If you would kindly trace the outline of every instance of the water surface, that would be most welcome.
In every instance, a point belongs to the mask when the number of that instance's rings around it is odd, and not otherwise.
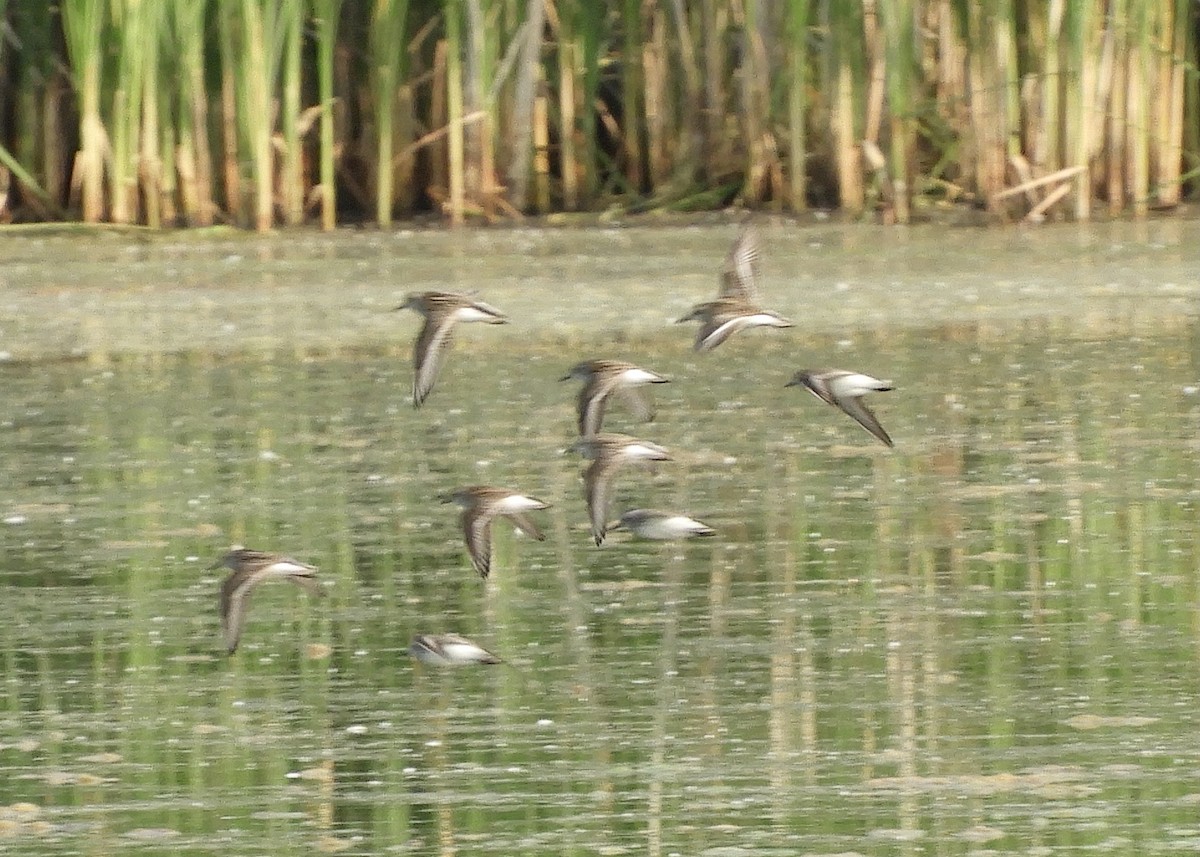
[[[799,322],[793,330],[748,332],[705,356],[689,350],[694,327],[668,323],[711,293],[733,226],[219,240],[27,237],[1,243],[3,386],[0,770],[0,848],[51,855],[134,848],[159,853],[655,854],[1178,853],[1200,846],[1198,444],[1200,367],[1196,226],[1171,223],[984,232],[764,225],[765,302]],[[682,509],[718,528],[717,538],[680,545],[633,542],[615,532],[600,549],[590,541],[573,441],[575,384],[556,379],[589,355],[629,358],[674,379],[653,389],[657,419],[641,425],[615,403],[606,425],[667,445],[675,461],[621,472],[613,513],[636,506]],[[509,327],[463,326],[428,405],[414,412],[407,400],[415,316],[390,312],[408,289],[472,289],[513,315]],[[255,591],[241,651],[230,659],[220,652],[213,561],[238,541],[319,564],[327,600],[278,583]],[[446,492],[473,482],[517,487],[549,502],[542,544],[497,529],[493,579],[472,573]],[[872,403],[897,445],[890,452],[837,411],[784,384],[795,369],[825,365],[861,369],[897,382]],[[416,670],[404,652],[412,633],[455,630],[476,639],[509,662],[493,669]]]

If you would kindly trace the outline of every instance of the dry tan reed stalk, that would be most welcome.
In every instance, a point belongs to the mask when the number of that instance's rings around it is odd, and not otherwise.
[[[457,0],[448,0],[445,5],[446,19],[446,72],[448,143],[449,197],[449,212],[451,225],[459,225],[465,221],[465,158],[463,117],[464,105],[462,58],[461,22]]]
[[[856,216],[862,212],[864,205],[864,190],[859,143],[860,137],[856,132],[855,121],[858,114],[855,89],[855,65],[851,50],[862,24],[853,17],[853,5],[830,4],[821,6],[822,26],[828,32],[826,76],[836,171],[840,207],[851,216]]]
[[[544,94],[539,94],[534,101],[533,120],[533,145],[534,193],[535,209],[540,213],[549,212],[551,205],[550,182],[549,132],[548,99]]]
[[[1146,5],[1134,1],[1132,19],[1133,46],[1129,53],[1128,104],[1128,132],[1131,138],[1130,155],[1130,191],[1133,197],[1134,216],[1145,217],[1148,212],[1149,201],[1151,113],[1148,107],[1148,94],[1146,88],[1149,81],[1151,11]]]
[[[644,109],[641,96],[641,51],[640,42],[642,37],[641,4],[638,0],[622,0],[621,19],[623,36],[621,74],[623,114],[620,124],[624,157],[624,172],[629,185],[640,191],[645,174],[640,139]]]
[[[1078,34],[1072,47],[1074,53],[1073,64],[1077,77],[1074,89],[1076,93],[1074,108],[1068,118],[1068,128],[1073,130],[1073,143],[1070,147],[1070,154],[1073,165],[1082,169],[1084,178],[1078,183],[1074,211],[1077,220],[1090,220],[1093,196],[1092,182],[1088,175],[1095,147],[1094,134],[1094,123],[1096,119],[1096,84],[1098,79],[1099,53],[1097,41],[1092,35],[1095,29],[1092,5],[1084,2],[1075,4]]]
[[[655,7],[649,13],[648,29],[649,37],[643,45],[641,55],[644,115],[644,122],[647,138],[647,153],[649,180],[651,186],[656,187],[665,182],[669,174],[669,161],[667,151],[667,63],[664,31],[665,23],[661,8]]]
[[[808,0],[794,0],[789,7],[787,24],[789,49],[787,55],[789,60],[788,91],[788,184],[787,206],[793,211],[804,211],[807,207],[807,168],[806,115],[808,107],[807,91],[808,57],[807,49],[809,5]]]
[[[1126,180],[1128,115],[1128,63],[1113,61],[1108,99],[1106,144],[1102,156],[1106,174],[1105,179],[1108,209],[1111,216],[1119,213],[1126,205]],[[1113,25],[1110,29],[1109,41],[1113,44],[1113,53],[1122,57],[1127,56],[1126,26],[1123,0],[1116,0],[1110,14]]]
[[[1178,0],[1170,14],[1170,25],[1164,32],[1160,57],[1160,92],[1165,94],[1165,116],[1160,126],[1165,131],[1161,144],[1156,183],[1160,204],[1175,205],[1179,203],[1181,195],[1180,179],[1183,157],[1183,133],[1185,109],[1184,81],[1188,71],[1188,35],[1192,27],[1192,21],[1188,11],[1191,5],[1184,0]]]
[[[1040,53],[1043,61],[1041,84],[1039,88],[1040,108],[1034,130],[1034,142],[1032,148],[1033,166],[1039,171],[1055,169],[1062,165],[1061,141],[1059,133],[1060,99],[1063,83],[1062,79],[1061,46],[1063,20],[1065,12],[1065,0],[1050,0],[1047,11],[1043,48]]]
[[[701,76],[696,47],[683,0],[670,0],[676,36],[674,43],[678,49],[678,61],[683,85],[682,92],[677,95],[678,126],[674,157],[677,173],[681,167],[686,171],[689,184],[697,171],[700,154],[698,142],[703,131],[702,116],[703,106],[701,90]]]
[[[563,207],[570,212],[579,208],[579,177],[583,173],[578,162],[576,121],[577,93],[575,85],[580,69],[575,59],[577,43],[560,37],[558,58],[560,71],[559,84],[560,166],[562,178]]]
[[[483,106],[485,65],[489,65],[486,26],[480,0],[465,0],[466,22],[463,58],[463,114],[476,112]],[[464,194],[466,199],[479,206],[487,219],[491,220],[491,204],[483,193],[482,176],[482,155],[483,141],[481,137],[482,124],[464,123]]]
[[[1069,193],[1072,187],[1071,183],[1064,182],[1051,192],[1039,203],[1026,214],[1024,221],[1032,223],[1038,223],[1042,222],[1046,211]]]
[[[777,159],[770,157],[776,149],[768,144],[767,137],[770,133],[769,110],[770,86],[772,79],[767,62],[767,52],[762,30],[762,11],[759,0],[742,0],[743,6],[745,40],[744,44],[742,77],[744,126],[749,157],[745,167],[746,179],[743,185],[742,198],[747,204],[758,204],[768,197],[772,174],[777,164]]]
[[[438,128],[448,128],[448,116],[446,107],[447,95],[447,46],[445,40],[438,40],[435,45],[433,63],[433,72],[429,113],[429,124]],[[444,194],[448,192],[448,149],[440,137],[435,145],[430,146],[430,184]]]
[[[724,127],[728,97],[726,89],[727,77],[724,44],[728,20],[728,5],[720,0],[704,0],[701,8],[704,63],[703,90],[704,140],[703,164],[709,175],[721,175],[726,173],[730,157],[729,151],[730,141]]]
[[[512,99],[512,147],[508,172],[508,198],[511,205],[518,210],[524,210],[528,202],[528,190],[532,151],[532,120],[535,100],[539,95],[538,88],[544,17],[544,3],[540,0],[528,0],[525,9],[525,17],[528,24],[517,69],[517,74]]]
[[[227,4],[223,3],[220,7],[218,35],[221,69],[221,115],[220,119],[223,186],[226,212],[236,222],[243,222],[244,216],[238,150],[238,123],[235,72],[236,57],[232,32],[234,24]]]
[[[1022,184],[999,191],[990,197],[990,201],[994,203],[1019,194],[1057,182],[1063,181],[1085,173],[1085,168],[1078,165],[1074,165],[1031,180]]]

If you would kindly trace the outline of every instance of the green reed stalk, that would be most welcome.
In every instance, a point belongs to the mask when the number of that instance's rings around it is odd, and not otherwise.
[[[28,172],[18,159],[2,146],[0,146],[0,164],[7,168],[27,192],[34,194],[43,204],[49,207],[54,207],[53,199],[37,182],[35,177]]]
[[[140,142],[136,154],[136,170],[145,203],[145,223],[152,228],[161,228],[164,219],[173,220],[173,200],[170,191],[174,185],[174,169],[166,170],[164,165],[173,163],[172,133],[164,127],[170,124],[170,110],[164,110],[166,121],[161,118],[160,109],[166,108],[165,93],[160,91],[159,83],[163,78],[160,62],[160,46],[171,35],[167,10],[162,4],[138,3],[136,13],[140,19],[143,42]]]
[[[334,88],[333,67],[342,0],[311,0],[316,27],[318,98],[321,109],[320,120],[320,144],[319,159],[321,214],[321,225],[324,230],[332,230],[336,224],[336,194],[334,148]]]
[[[107,145],[101,112],[101,36],[103,29],[103,0],[64,0],[61,7],[66,45],[79,102],[80,128],[80,150],[77,157],[74,181],[81,187],[81,212],[85,223],[100,222],[104,209],[103,186],[104,151]]]
[[[273,57],[277,36],[276,11],[273,2],[260,0],[241,0],[240,60],[238,64],[240,104],[239,116],[241,129],[248,146],[251,175],[254,187],[254,224],[257,231],[268,231],[273,224],[274,196],[273,192],[274,164],[272,141],[273,94],[274,90]]]
[[[909,206],[910,183],[908,178],[911,149],[913,145],[913,101],[916,71],[914,15],[915,11],[911,0],[891,0],[879,4],[886,60],[886,82],[890,119],[890,168],[895,210],[895,218],[898,223],[907,223],[910,217]]]
[[[401,49],[405,36],[405,23],[408,7],[408,0],[373,0],[370,25],[370,61],[372,70],[376,142],[376,170],[375,181],[376,221],[381,228],[391,225],[395,194],[393,156],[395,147],[397,90],[404,68],[405,51]]]
[[[580,114],[580,131],[583,149],[581,156],[583,195],[588,201],[595,197],[598,187],[598,169],[596,102],[599,94],[601,47],[604,41],[604,4],[583,2],[579,6],[579,13],[575,18],[578,33],[577,50],[578,61],[582,69],[582,91],[579,99],[583,109]]]
[[[300,122],[301,100],[301,53],[304,18],[306,3],[301,0],[281,0],[277,9],[276,27],[282,50],[281,65],[281,135],[283,142],[279,179],[280,195],[279,201],[285,223],[289,225],[297,225],[303,221],[305,192],[303,174],[303,157]]]
[[[208,0],[177,0],[171,5],[176,36],[178,92],[179,101],[175,128],[178,141],[178,163],[180,204],[187,222],[193,225],[208,225],[212,223],[214,211],[213,197],[214,183],[207,125],[208,97],[205,79],[205,13],[209,7]]]
[[[1135,217],[1145,217],[1149,209],[1150,183],[1151,113],[1149,108],[1147,87],[1152,80],[1151,66],[1154,48],[1151,42],[1152,12],[1144,3],[1133,2],[1131,6],[1130,22],[1132,42],[1129,54],[1129,89],[1128,132],[1130,136],[1130,156],[1129,175]]]
[[[114,32],[120,42],[115,77],[111,79],[111,107],[109,117],[109,127],[111,147],[110,172],[110,200],[112,221],[118,223],[134,223],[139,217],[139,175],[142,165],[141,158],[145,144],[157,149],[157,128],[153,142],[143,140],[143,113],[147,86],[154,87],[145,78],[157,75],[157,46],[160,35],[155,19],[162,7],[158,4],[146,4],[133,0],[111,0]]]
[[[13,174],[34,195],[33,206],[40,216],[49,215],[49,208],[57,209],[57,200],[62,187],[57,153],[61,146],[61,135],[48,136],[47,129],[53,128],[58,112],[48,109],[47,105],[59,83],[59,78],[53,69],[56,51],[52,46],[56,28],[49,4],[22,3],[11,22],[16,39],[23,49],[10,60],[4,59],[4,48],[0,46],[0,62],[9,64],[17,71],[13,78],[13,100],[14,132],[11,155],[22,166],[20,171],[12,170]],[[0,144],[11,142],[0,138]]]
[[[852,216],[861,213],[865,204],[858,136],[856,126],[859,83],[866,73],[859,35],[862,31],[860,11],[854,4],[831,3],[823,9],[825,28],[830,35],[826,48],[826,84],[829,90],[827,100],[831,108],[839,202],[843,210]]]
[[[242,188],[239,151],[241,147],[239,123],[238,88],[238,52],[236,48],[237,10],[238,0],[217,0],[218,16],[218,42],[220,61],[221,91],[221,113],[220,122],[222,150],[222,169],[226,212],[241,225],[247,221]]]
[[[808,31],[810,8],[809,0],[793,0],[789,5],[786,19],[788,52],[788,114],[789,192],[788,207],[793,211],[804,211],[807,207],[806,162],[807,158],[806,131],[808,72]]]
[[[1043,80],[1041,88],[1041,119],[1037,128],[1038,143],[1035,148],[1034,161],[1036,165],[1047,172],[1059,169],[1063,166],[1059,125],[1062,83],[1061,42],[1066,0],[1050,0],[1047,15],[1046,35],[1043,56]]]

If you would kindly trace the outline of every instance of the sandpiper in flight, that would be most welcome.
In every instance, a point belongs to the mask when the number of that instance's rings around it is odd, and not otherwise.
[[[527,512],[549,508],[549,504],[539,500],[507,489],[488,486],[470,486],[458,490],[447,496],[443,502],[453,502],[463,509],[461,523],[468,552],[475,568],[483,578],[488,578],[491,567],[491,520],[498,515],[505,516],[519,529],[527,535],[540,541],[545,539],[544,534],[528,516]]]
[[[579,435],[584,437],[597,433],[601,427],[608,398],[614,393],[621,393],[639,419],[652,420],[653,410],[648,400],[636,388],[641,385],[667,383],[669,379],[625,361],[605,359],[594,359],[581,362],[572,367],[559,381],[574,379],[585,381],[577,401]]]
[[[853,418],[869,432],[889,447],[894,447],[893,442],[873,413],[862,400],[863,395],[873,392],[890,391],[894,389],[890,381],[883,381],[861,373],[834,369],[818,370],[800,370],[786,386],[803,386],[823,401],[839,408]]]
[[[613,476],[618,468],[627,461],[649,460],[671,460],[669,453],[659,445],[621,434],[601,433],[583,438],[576,442],[575,448],[592,461],[584,473],[585,495],[589,511],[592,535],[598,547],[603,541],[607,531],[607,511],[611,496]]]
[[[641,538],[657,540],[671,540],[688,538],[696,536],[703,537],[716,535],[716,531],[704,523],[683,515],[655,510],[636,509],[625,512],[610,529],[624,529]]]
[[[748,328],[764,326],[780,328],[793,327],[791,321],[771,311],[765,310],[740,297],[723,297],[694,306],[689,313],[678,319],[676,324],[697,320],[702,322],[693,345],[695,351],[712,351],[736,332]]]
[[[323,597],[325,593],[314,577],[316,568],[282,555],[236,547],[210,568],[228,567],[232,571],[221,584],[219,606],[224,641],[229,655],[236,651],[245,622],[248,597],[254,588],[267,579],[286,579],[300,585],[309,592]]]
[[[413,352],[414,376],[412,395],[414,407],[420,407],[430,393],[438,375],[444,352],[449,343],[454,325],[460,322],[485,322],[491,324],[506,324],[509,318],[496,308],[462,294],[432,291],[410,294],[396,310],[411,309],[424,316],[424,323],[415,343]]]
[[[410,655],[422,663],[437,666],[452,666],[475,663],[484,664],[497,664],[502,663],[501,659],[472,641],[456,634],[428,635],[419,633],[412,640],[408,650]]]

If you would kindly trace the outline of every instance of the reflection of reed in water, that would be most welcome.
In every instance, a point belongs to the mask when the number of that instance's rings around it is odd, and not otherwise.
[[[617,796],[617,790],[612,773],[612,724],[604,715],[598,690],[605,683],[598,675],[591,637],[588,631],[589,610],[579,586],[576,556],[571,538],[571,527],[567,518],[567,502],[555,502],[550,510],[559,581],[562,590],[561,607],[563,627],[569,631],[562,641],[567,655],[573,665],[570,671],[572,688],[566,689],[572,717],[578,719],[581,733],[589,736],[595,763],[592,770],[603,772],[593,787],[601,796],[598,802],[600,810],[606,814],[612,812]],[[554,496],[561,499],[574,491],[573,472],[556,466],[550,478],[554,484]]]

